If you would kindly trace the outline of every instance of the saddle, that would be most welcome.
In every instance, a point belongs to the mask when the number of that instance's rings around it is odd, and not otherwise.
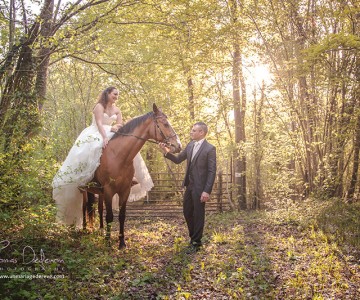
[[[78,188],[81,193],[85,192],[89,192],[95,194],[103,194],[104,190],[103,185],[102,187],[100,183],[93,181],[81,186],[78,186]],[[131,186],[133,186],[139,183],[134,177],[132,180]]]

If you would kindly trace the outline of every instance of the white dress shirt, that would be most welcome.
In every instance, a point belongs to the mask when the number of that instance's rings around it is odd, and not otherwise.
[[[195,142],[193,148],[191,160],[192,161],[199,149],[204,140],[205,139],[201,139],[201,140]]]

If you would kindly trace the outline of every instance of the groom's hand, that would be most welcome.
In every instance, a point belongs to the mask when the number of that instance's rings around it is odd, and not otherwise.
[[[204,191],[201,195],[200,201],[202,202],[206,202],[209,201],[210,197],[211,196],[207,193],[205,192]]]
[[[159,147],[163,153],[164,154],[166,155],[170,150],[166,145],[166,144],[161,142],[157,145],[159,145]]]

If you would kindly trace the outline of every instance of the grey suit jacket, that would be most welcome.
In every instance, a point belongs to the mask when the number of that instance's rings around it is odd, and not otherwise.
[[[204,140],[195,156],[191,162],[192,148],[193,150],[194,141],[190,142],[183,151],[176,155],[169,153],[167,153],[165,157],[177,164],[182,162],[187,158],[187,163],[186,174],[183,183],[184,186],[191,186],[196,193],[200,195],[202,192],[211,193],[216,176],[216,147]]]

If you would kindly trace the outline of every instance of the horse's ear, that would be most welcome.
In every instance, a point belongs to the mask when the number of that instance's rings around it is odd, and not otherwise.
[[[156,115],[160,110],[159,109],[155,103],[153,103],[153,111]]]

